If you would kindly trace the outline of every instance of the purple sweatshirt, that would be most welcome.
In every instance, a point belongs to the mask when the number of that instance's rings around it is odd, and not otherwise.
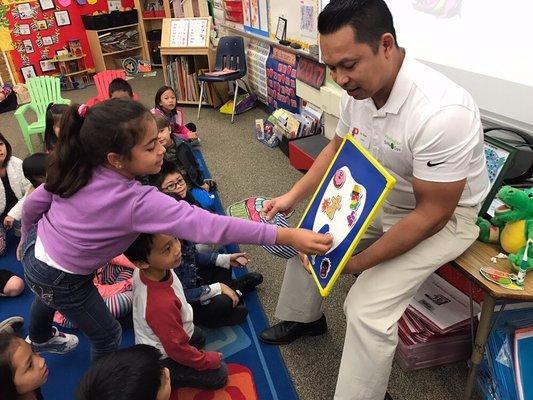
[[[184,201],[177,201],[152,187],[142,185],[138,182],[127,178],[105,167],[97,167],[87,184],[68,199],[49,193],[42,184],[24,202],[22,221],[22,241],[34,224],[38,223],[37,233],[48,255],[63,268],[75,274],[90,274],[97,268],[126,250],[140,233],[164,233],[198,243],[215,244],[242,243],[271,245],[275,243],[277,232],[275,226],[217,215],[190,205]]]

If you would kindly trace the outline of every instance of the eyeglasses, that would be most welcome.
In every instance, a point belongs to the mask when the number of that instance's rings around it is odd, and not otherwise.
[[[173,182],[170,182],[166,187],[162,187],[162,190],[165,191],[173,191],[179,186],[187,185],[184,179],[182,178],[179,179]]]

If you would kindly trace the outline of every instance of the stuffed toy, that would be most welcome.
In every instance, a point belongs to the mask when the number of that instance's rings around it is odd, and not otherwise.
[[[529,270],[533,269],[533,246],[527,246],[527,241],[533,239],[533,188],[521,190],[510,186],[503,186],[496,196],[505,204],[496,209],[494,217],[489,221],[481,217],[478,218],[477,223],[480,229],[479,239],[484,242],[489,243],[500,243],[501,247],[509,254],[508,258],[514,271],[518,272],[520,268]],[[528,251],[527,258],[523,256],[525,251]]]

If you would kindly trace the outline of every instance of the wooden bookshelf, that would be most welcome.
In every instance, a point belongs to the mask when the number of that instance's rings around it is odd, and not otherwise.
[[[98,72],[110,69],[122,69],[115,60],[117,58],[125,58],[128,56],[134,56],[139,55],[144,59],[149,60],[149,55],[146,43],[140,30],[140,23],[130,24],[118,27],[108,28],[100,30],[86,30],[86,32],[94,63],[96,72]],[[133,47],[112,51],[104,51],[102,48],[102,37],[122,31],[133,31],[131,30],[140,32],[139,33],[137,41]]]
[[[197,78],[203,71],[214,70],[216,58],[216,49],[211,43],[209,34],[211,30],[211,17],[200,17],[198,18],[171,18],[163,20],[162,29],[162,41],[160,50],[165,83],[175,89],[178,103],[183,104],[198,104],[200,91]],[[206,84],[205,91],[207,100],[202,103],[216,107],[227,100],[228,92],[228,87],[226,83]],[[176,34],[177,30],[173,31],[172,25],[180,26],[185,20],[190,24],[189,36]],[[198,30],[199,25],[206,30]],[[191,31],[199,34],[192,36]]]

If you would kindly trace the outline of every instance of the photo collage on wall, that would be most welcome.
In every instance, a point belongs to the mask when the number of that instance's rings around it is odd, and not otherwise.
[[[12,24],[11,35],[15,50],[21,58],[21,67],[20,72],[25,81],[29,78],[56,71],[55,64],[50,61],[54,56],[50,50],[53,45],[59,43],[60,31],[60,27],[70,25],[70,18],[67,10],[57,10],[53,0],[41,0],[32,2],[17,2],[10,5],[10,16],[12,20]]]

